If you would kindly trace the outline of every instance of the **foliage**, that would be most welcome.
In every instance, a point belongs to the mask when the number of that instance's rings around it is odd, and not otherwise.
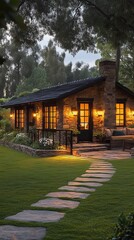
[[[2,139],[5,133],[6,132],[2,129],[0,129],[0,139]]]
[[[0,121],[0,128],[1,128],[6,132],[10,132],[12,129],[11,122],[7,119],[3,119],[1,120]]]
[[[42,56],[43,60],[41,64],[45,69],[46,71],[46,80],[48,85],[55,85],[60,84],[66,82],[66,75],[64,61],[65,57],[65,53],[64,52],[60,54],[56,51],[56,48],[52,40],[50,40],[47,47],[45,47],[42,51]]]
[[[29,78],[23,78],[22,82],[18,85],[16,92],[16,95],[21,96],[22,96],[23,93],[32,92],[34,88],[35,89],[41,89],[47,86],[48,85],[46,81],[46,72],[44,68],[40,66],[36,67],[35,67],[32,72]]]
[[[118,219],[118,223],[116,225],[115,229],[115,233],[112,239],[113,240],[133,240],[134,238],[134,213],[130,213],[127,217],[122,213],[119,217]]]
[[[133,72],[134,60],[134,49],[133,44],[129,44],[127,43],[123,45],[122,46],[120,49],[120,63],[119,76],[118,80],[124,85],[132,90],[134,90],[134,76]],[[102,59],[115,59],[116,57],[116,52],[115,50],[110,43],[101,43],[99,41],[97,47],[99,48]]]
[[[18,132],[17,131],[13,131],[11,132],[7,133],[9,132],[7,132],[3,134],[2,141],[5,142],[11,142],[16,136]]]
[[[11,141],[14,143],[24,145],[30,146],[31,144],[31,139],[26,135],[28,134],[22,133],[18,133],[14,139]]]

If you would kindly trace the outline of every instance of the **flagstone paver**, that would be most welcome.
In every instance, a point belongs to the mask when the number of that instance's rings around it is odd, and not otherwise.
[[[88,173],[102,173],[106,174],[104,173],[110,174],[114,174],[116,172],[112,170],[102,170],[98,169],[100,170],[94,170],[90,169],[85,171]]]
[[[108,167],[112,168],[112,165],[110,164],[105,164],[95,163],[97,164],[92,164],[92,167]]]
[[[41,227],[20,227],[9,225],[2,225],[4,226],[0,226],[0,240],[38,240],[36,239],[41,240],[45,237],[46,233],[46,229]]]
[[[31,206],[39,207],[48,208],[60,208],[58,209],[64,208],[68,208],[73,209],[77,207],[78,207],[79,203],[78,201],[62,200],[64,199],[54,198],[49,198],[41,200],[36,203],[32,204]]]
[[[20,212],[15,215],[4,218],[8,220],[13,220],[27,222],[40,222],[44,223],[53,222],[57,222],[64,217],[65,213],[58,212],[54,211],[40,210],[25,210],[21,212]]]
[[[74,186],[82,186],[95,187],[101,187],[103,184],[95,182],[82,182],[72,181],[67,183],[69,184],[67,185]]]
[[[110,178],[114,175],[112,174],[106,174],[92,173],[87,173],[80,175],[83,177],[94,177],[97,178],[95,177],[104,178]]]
[[[93,192],[96,190],[93,188],[82,187],[68,186],[62,186],[64,187],[60,187],[59,190],[65,190],[70,191],[83,192]]]
[[[80,181],[85,182],[91,182],[89,181],[98,182],[106,182],[110,180],[110,178],[94,178],[96,177],[92,178],[94,177],[90,178],[78,177],[73,181],[78,181],[82,182]]]
[[[115,168],[111,168],[107,167],[103,168],[105,167],[90,167],[89,170],[113,170],[111,171],[116,170]]]
[[[45,196],[49,197],[53,197],[68,198],[73,199],[78,198],[83,199],[87,198],[90,194],[77,192],[52,192],[48,194]]]

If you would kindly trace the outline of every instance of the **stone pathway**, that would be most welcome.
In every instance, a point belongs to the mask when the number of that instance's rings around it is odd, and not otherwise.
[[[132,157],[130,152],[119,150],[106,150],[104,151],[96,151],[81,153],[80,156],[85,157],[89,157],[95,159],[110,160],[114,160],[127,159]]]
[[[109,181],[115,172],[117,170],[111,166],[113,165],[104,161],[99,160],[92,163],[89,169],[85,170],[87,171],[79,177],[75,178],[74,181],[68,182],[68,185],[60,187],[57,192],[51,192],[46,195],[45,198],[31,205],[33,207],[38,207],[43,209],[41,210],[25,210],[14,215],[6,217],[5,219],[8,220],[23,222],[35,222],[42,223],[57,222],[63,218],[65,214],[64,211],[65,208],[73,209],[79,206],[80,202],[79,203],[78,199],[85,199],[90,196],[91,193],[95,191],[97,187],[102,187],[103,183]],[[46,233],[46,229],[42,227],[19,227],[11,225],[0,226],[0,240],[41,240],[45,237]],[[63,209],[63,212],[58,212],[53,210],[55,207],[55,210],[59,209]],[[52,208],[52,210],[45,210],[45,208]]]

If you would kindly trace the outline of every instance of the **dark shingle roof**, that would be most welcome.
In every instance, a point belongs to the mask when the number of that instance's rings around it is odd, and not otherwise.
[[[100,83],[105,80],[105,77],[98,77],[96,78],[88,78],[86,79],[73,82],[71,82],[64,84],[48,88],[40,90],[36,92],[29,94],[25,96],[10,100],[10,101],[2,105],[2,107],[11,107],[15,105],[18,105],[23,104],[36,102],[43,101],[56,100],[61,99],[67,97],[72,94],[76,93],[87,88],[95,85]],[[134,97],[134,92],[133,92],[118,82],[117,81],[116,86],[124,91],[131,96]]]
[[[29,94],[26,96],[25,96],[10,100],[10,101],[2,105],[2,107],[10,107],[16,105],[24,104],[29,103],[42,101],[55,100],[64,98],[74,93],[76,93],[82,90],[95,85],[105,80],[105,78],[103,77],[98,77],[96,78],[90,78],[73,82],[71,82],[53,87],[48,88]]]

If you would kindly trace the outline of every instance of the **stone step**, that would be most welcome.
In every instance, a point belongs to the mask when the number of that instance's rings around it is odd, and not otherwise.
[[[66,192],[62,191],[64,192],[52,192],[47,194],[46,197],[54,197],[63,198],[78,199],[86,199],[90,194],[78,192]]]
[[[0,240],[38,240],[36,239],[40,240],[44,239],[44,238],[46,234],[46,229],[41,227],[20,227],[9,225],[2,225],[4,226],[0,226]]]
[[[102,173],[104,174],[100,173],[87,173],[80,175],[83,177],[87,177],[100,178],[110,178],[114,175],[112,174],[108,174]]]
[[[11,220],[25,222],[38,222],[42,223],[57,222],[64,217],[65,213],[58,212],[54,211],[40,210],[25,210],[21,212],[20,212],[15,215],[10,216],[5,218],[7,220]]]
[[[97,147],[102,147],[100,146],[104,147],[107,147],[107,149],[109,145],[105,144],[93,143],[86,143],[88,144],[84,143],[85,144],[80,143],[82,144],[74,144],[73,147],[75,149],[86,148],[90,148],[88,147],[92,148]]]
[[[100,187],[104,184],[101,183],[93,182],[88,181],[90,182],[82,182],[72,181],[67,183],[69,184],[67,185],[72,186],[80,186],[93,187]]]
[[[73,181],[84,182],[91,182],[89,181],[93,182],[97,182],[100,183],[109,181],[111,179],[109,178],[98,178],[92,177],[90,178],[86,177],[88,178],[84,177],[86,178],[82,177],[78,177]]]
[[[59,208],[57,209],[66,208],[73,209],[77,207],[78,207],[79,203],[78,201],[62,200],[64,199],[54,198],[49,198],[41,200],[36,203],[32,204],[31,206],[35,207],[50,208]]]
[[[96,190],[93,188],[81,187],[71,186],[70,186],[66,185],[68,186],[63,186],[58,189],[61,190],[72,191],[81,192],[93,192]]]
[[[95,151],[102,151],[107,150],[107,147],[105,146],[98,146],[94,147],[82,148],[74,149],[78,151],[78,153],[81,153]]]

